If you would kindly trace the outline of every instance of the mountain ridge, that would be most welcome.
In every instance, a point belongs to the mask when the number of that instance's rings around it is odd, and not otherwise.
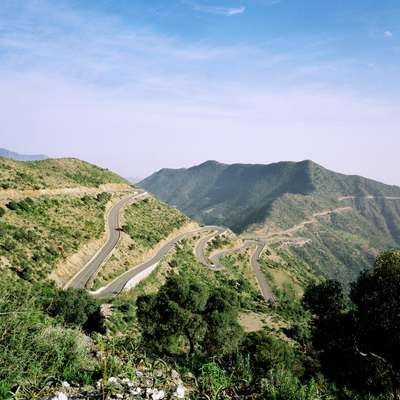
[[[22,154],[15,152],[9,150],[4,148],[0,148],[0,157],[8,158],[17,161],[36,161],[48,159],[49,157],[45,155],[41,154]]]
[[[158,171],[138,184],[162,200],[175,206],[200,223],[226,226],[240,234],[256,234],[262,237],[269,237],[275,232],[280,240],[274,240],[274,245],[288,247],[294,255],[299,256],[321,274],[328,277],[340,276],[343,281],[348,282],[355,278],[362,269],[369,268],[376,254],[382,249],[400,246],[400,187],[389,185],[357,175],[347,175],[331,171],[310,160],[298,162],[281,162],[267,165],[257,164],[223,164],[211,161],[186,169]],[[294,234],[290,229],[297,226],[302,227]],[[308,221],[313,223],[302,224]]]

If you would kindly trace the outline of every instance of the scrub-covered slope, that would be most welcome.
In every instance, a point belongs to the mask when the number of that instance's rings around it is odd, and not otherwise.
[[[266,165],[222,164],[210,161],[201,165],[186,169],[160,171],[141,182],[141,186],[203,223],[224,225],[239,233],[261,236],[277,246],[288,247],[324,275],[338,277],[345,281],[353,278],[362,269],[368,267],[379,250],[400,245],[400,188],[383,184],[363,177],[344,175],[330,171],[310,161],[281,163]]]

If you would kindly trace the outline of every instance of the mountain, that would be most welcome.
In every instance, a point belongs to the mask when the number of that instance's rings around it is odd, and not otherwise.
[[[162,169],[138,184],[163,200],[175,206],[201,223],[223,225],[242,235],[263,238],[272,246],[289,249],[293,254],[299,256],[321,275],[338,278],[345,282],[352,280],[362,270],[371,266],[372,260],[381,249],[400,246],[400,187],[387,185],[359,176],[350,176],[330,171],[309,160],[300,162],[283,162],[266,165],[238,164],[229,165],[211,161],[186,169]]]
[[[16,153],[3,148],[0,148],[0,157],[3,157],[19,161],[35,161],[48,159],[49,157],[45,155],[29,155]]]

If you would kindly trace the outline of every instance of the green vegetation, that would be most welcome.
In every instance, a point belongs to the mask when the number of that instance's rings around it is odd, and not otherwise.
[[[75,379],[82,382],[86,377],[94,373],[95,361],[92,357],[90,346],[79,328],[79,320],[72,324],[63,324],[65,310],[56,310],[53,305],[50,312],[55,318],[49,315],[49,301],[57,294],[67,297],[72,292],[61,292],[54,287],[47,285],[33,285],[21,280],[7,280],[1,279],[0,285],[0,399],[7,399],[10,392],[18,390],[19,394],[18,398],[33,398],[33,393],[45,387],[46,382],[59,379]],[[79,301],[73,304],[80,307]]]
[[[280,315],[287,322],[278,330],[267,327],[261,331],[244,333],[238,324],[238,312],[248,306],[236,284],[229,285],[227,279],[239,274],[236,270],[216,273],[194,263],[186,242],[179,247],[173,259],[177,262],[163,286],[156,293],[138,296],[137,302],[129,295],[112,300],[113,314],[107,322],[100,315],[100,304],[80,290],[61,291],[50,284],[33,284],[20,280],[4,279],[0,284],[0,397],[9,399],[9,393],[18,391],[17,399],[45,397],[47,385],[57,387],[61,379],[83,385],[94,385],[99,378],[104,382],[113,375],[135,379],[137,368],[152,372],[155,385],[170,384],[160,372],[175,369],[192,392],[190,398],[231,399],[321,400],[325,399],[386,400],[399,398],[399,372],[398,312],[400,293],[400,252],[387,252],[378,257],[374,269],[363,274],[352,286],[349,298],[337,281],[327,281],[309,286],[301,303],[293,294],[278,290],[276,304],[262,307],[264,315]]]
[[[103,184],[114,183],[120,183],[129,184],[126,180],[107,170],[85,162],[75,159],[49,159],[38,161],[29,161],[25,162],[12,160],[4,158],[0,158],[0,189],[13,189],[18,190],[35,189],[45,189],[66,188],[79,186],[94,187],[98,187]]]
[[[340,391],[351,390],[363,396],[372,395],[383,395],[385,399],[392,395],[394,399],[400,399],[400,368],[398,331],[400,326],[399,309],[400,281],[400,251],[390,251],[382,254],[377,258],[374,269],[363,273],[351,286],[350,299],[346,295],[338,281],[329,281],[309,287],[304,297],[304,304],[315,316],[312,326],[312,343],[320,361],[322,370],[326,377],[335,382]],[[349,364],[349,370],[342,367]]]
[[[310,284],[320,279],[312,268],[311,268],[299,258],[292,255],[289,252],[281,250],[273,250],[271,249],[264,252],[259,261],[262,270],[268,279],[272,287],[275,291],[285,289],[292,288],[296,293],[299,298],[302,295],[305,288]]]
[[[7,274],[11,272],[26,280],[33,281],[43,280],[54,268],[57,262],[63,258],[77,251],[82,244],[86,241],[100,237],[104,230],[104,213],[106,204],[111,197],[107,192],[96,196],[85,196],[81,198],[64,196],[50,197],[42,197],[35,199],[28,198],[18,201],[10,201],[6,206],[9,211],[0,219],[0,266]]]
[[[268,165],[249,165],[241,164],[227,165],[211,161],[188,169],[160,170],[139,184],[163,200],[175,206],[201,223],[223,225],[237,232],[260,230],[267,234],[274,232],[278,233],[307,221],[313,221],[289,235],[278,235],[270,240],[278,246],[284,242],[291,253],[312,268],[317,275],[332,279],[337,279],[347,284],[354,280],[362,270],[371,266],[376,255],[382,250],[400,246],[400,201],[392,198],[400,198],[400,188],[387,185],[361,177],[343,175],[328,170],[310,161],[296,163],[286,162]],[[315,216],[313,215],[335,209],[340,210],[329,215]],[[342,199],[347,196],[356,196],[352,198]]]
[[[171,233],[190,221],[188,218],[177,210],[153,198],[148,198],[141,201],[135,202],[126,209],[124,214],[126,222],[123,229],[135,242],[138,246],[148,250],[152,248]]]
[[[146,342],[161,351],[171,352],[173,348],[188,348],[189,354],[193,354],[195,351],[204,352],[210,356],[221,357],[236,348],[242,332],[237,320],[239,303],[236,294],[232,289],[224,288],[210,290],[202,282],[183,276],[171,275],[157,294],[141,296],[137,299],[138,319],[143,331],[143,337]]]
[[[191,220],[174,208],[153,198],[146,198],[135,202],[124,209],[123,231],[129,235],[129,239],[119,243],[113,254],[100,271],[94,282],[93,288],[96,289],[103,286],[133,266],[139,263],[143,260],[143,255],[152,250],[163,240],[186,224]]]

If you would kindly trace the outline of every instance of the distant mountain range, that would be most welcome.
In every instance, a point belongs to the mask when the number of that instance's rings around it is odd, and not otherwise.
[[[0,148],[0,157],[3,157],[11,159],[18,161],[35,161],[48,159],[49,157],[45,155],[31,155],[21,154],[2,148]]]
[[[311,161],[293,162],[282,162],[268,165],[222,164],[215,161],[209,161],[187,169],[162,169],[138,184],[163,200],[175,206],[201,223],[223,225],[242,235],[263,237],[272,246],[289,249],[294,255],[299,256],[316,270],[326,276],[339,278],[343,281],[352,280],[362,269],[370,267],[374,257],[382,249],[400,246],[400,187],[387,185],[359,176],[349,176],[330,171]]]

